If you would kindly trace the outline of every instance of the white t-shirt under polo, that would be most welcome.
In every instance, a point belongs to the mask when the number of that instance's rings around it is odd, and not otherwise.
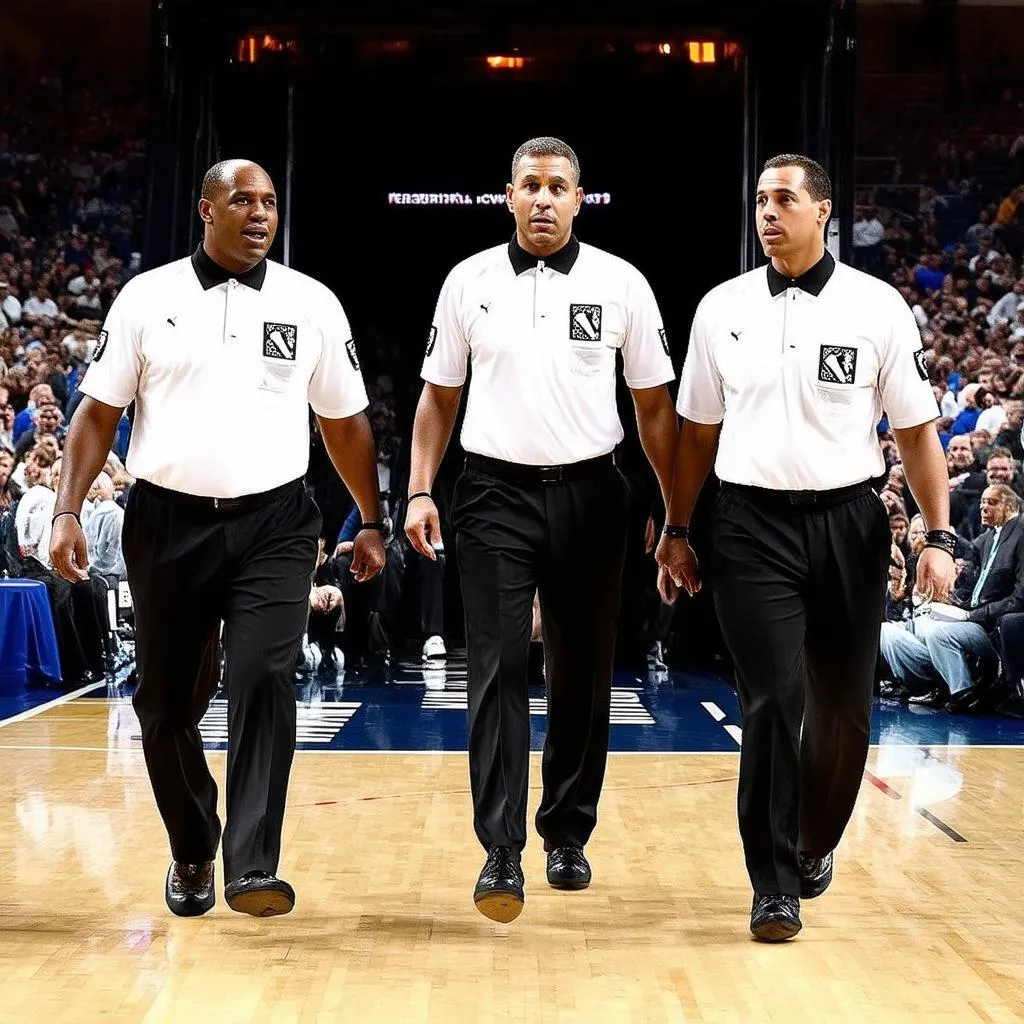
[[[112,304],[80,390],[99,401],[118,408],[137,403],[126,469],[135,477],[180,492],[226,498],[265,491],[304,476],[309,464],[309,407],[325,418],[344,418],[364,410],[368,402],[347,317],[329,288],[301,273],[266,259],[244,275],[229,275],[200,249],[195,254],[131,278]]]
[[[696,423],[722,425],[715,471],[722,481],[781,490],[824,490],[847,486],[882,475],[885,465],[876,430],[884,410],[893,428],[910,427],[934,420],[939,414],[928,378],[921,339],[914,316],[900,294],[888,284],[833,260],[827,251],[820,262],[794,283],[768,265],[718,285],[703,298],[695,313],[677,401],[678,414]]]
[[[622,353],[625,381],[631,389],[644,389],[669,383],[674,375],[659,308],[646,278],[626,261],[573,239],[546,261],[526,253],[515,241],[480,252],[457,265],[449,274],[441,290],[429,336],[421,377],[438,386],[461,387],[471,365],[471,378],[461,441],[466,451],[524,465],[563,465],[609,454],[624,437],[616,406],[616,353]]]

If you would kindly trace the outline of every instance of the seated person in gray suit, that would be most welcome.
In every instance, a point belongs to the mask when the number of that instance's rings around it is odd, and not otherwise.
[[[1021,500],[1010,487],[997,483],[984,489],[980,504],[983,533],[971,543],[978,572],[972,587],[960,592],[964,618],[950,621],[938,607],[936,615],[920,614],[906,623],[882,623],[880,650],[897,683],[920,689],[920,683],[931,684],[928,692],[909,699],[916,703],[940,707],[952,695],[973,685],[971,658],[994,662],[998,656],[992,640],[1001,617],[1009,613],[1024,611],[1024,522],[1019,515]]]

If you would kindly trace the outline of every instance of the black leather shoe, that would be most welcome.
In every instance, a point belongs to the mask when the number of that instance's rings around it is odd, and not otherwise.
[[[879,692],[879,696],[886,699],[901,700],[905,700],[911,695],[911,691],[899,681],[885,680],[880,683]]]
[[[215,905],[214,862],[210,861],[195,865],[185,864],[172,860],[165,882],[165,899],[168,907],[175,915],[185,917],[202,916]]]
[[[924,693],[911,695],[906,702],[913,707],[922,707],[938,709],[945,709],[949,706],[950,696],[948,689],[944,687],[938,687]]]
[[[225,899],[229,907],[234,911],[258,917],[267,917],[286,914],[292,910],[296,899],[294,890],[287,882],[263,871],[251,871],[227,883],[225,887]]]
[[[589,886],[592,875],[590,866],[581,848],[574,846],[558,846],[547,854],[547,881],[553,888],[564,890],[581,890]]]
[[[801,880],[801,898],[811,899],[821,895],[827,889],[833,878],[833,853],[829,852],[824,858],[813,858],[803,854],[799,854],[799,864]]]
[[[797,897],[782,894],[760,895],[755,892],[750,921],[750,931],[758,940],[768,942],[780,942],[791,938],[801,931],[802,926],[799,914],[799,901]]]
[[[524,878],[522,870],[520,853],[510,847],[492,846],[477,882],[473,897],[477,908],[486,918],[502,923],[508,923],[516,919],[522,911],[524,900]]]

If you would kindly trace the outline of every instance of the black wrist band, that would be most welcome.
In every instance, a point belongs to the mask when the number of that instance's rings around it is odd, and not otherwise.
[[[663,529],[664,535],[673,538],[687,538],[689,533],[687,525],[678,525],[666,524]]]
[[[926,547],[935,548],[943,551],[955,558],[956,549],[958,537],[956,533],[946,530],[931,530],[926,533]]]
[[[75,511],[66,510],[66,511],[59,512],[54,515],[51,521],[51,525],[61,516],[73,516],[79,526],[81,526],[81,521],[78,513],[73,512]]]
[[[417,492],[407,497],[407,501],[410,502],[416,499],[421,497],[432,498],[430,492]]]
[[[387,528],[385,523],[381,522],[365,522],[360,525],[358,533],[365,530],[375,530],[383,534],[385,533]]]

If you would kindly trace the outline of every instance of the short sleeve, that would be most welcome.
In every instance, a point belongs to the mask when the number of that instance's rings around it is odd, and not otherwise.
[[[622,348],[624,376],[629,388],[647,388],[665,384],[673,380],[675,375],[671,361],[669,347],[660,311],[654,294],[646,278],[638,272],[628,287],[628,329]]]
[[[104,321],[92,359],[79,387],[83,393],[109,406],[123,409],[135,399],[138,389],[142,366],[141,345],[141,307],[135,280],[127,282],[115,298]]]
[[[308,400],[315,414],[328,419],[340,419],[355,415],[368,406],[368,399],[355,345],[348,319],[339,301],[329,290],[325,289],[315,326],[319,330],[322,341],[321,353],[309,383]]]
[[[725,407],[723,383],[712,355],[709,334],[706,303],[702,302],[698,307],[692,322],[688,348],[682,371],[677,401],[677,411],[679,415],[693,422],[708,425],[718,424],[724,419]]]
[[[465,383],[470,352],[469,345],[461,325],[460,313],[462,288],[454,270],[446,278],[442,287],[428,334],[426,349],[420,376],[429,383],[446,387],[459,387]]]
[[[894,290],[890,306],[889,327],[886,348],[880,361],[879,388],[883,408],[891,426],[897,429],[915,426],[935,420],[940,414],[928,377],[928,371],[919,330],[912,311]]]

